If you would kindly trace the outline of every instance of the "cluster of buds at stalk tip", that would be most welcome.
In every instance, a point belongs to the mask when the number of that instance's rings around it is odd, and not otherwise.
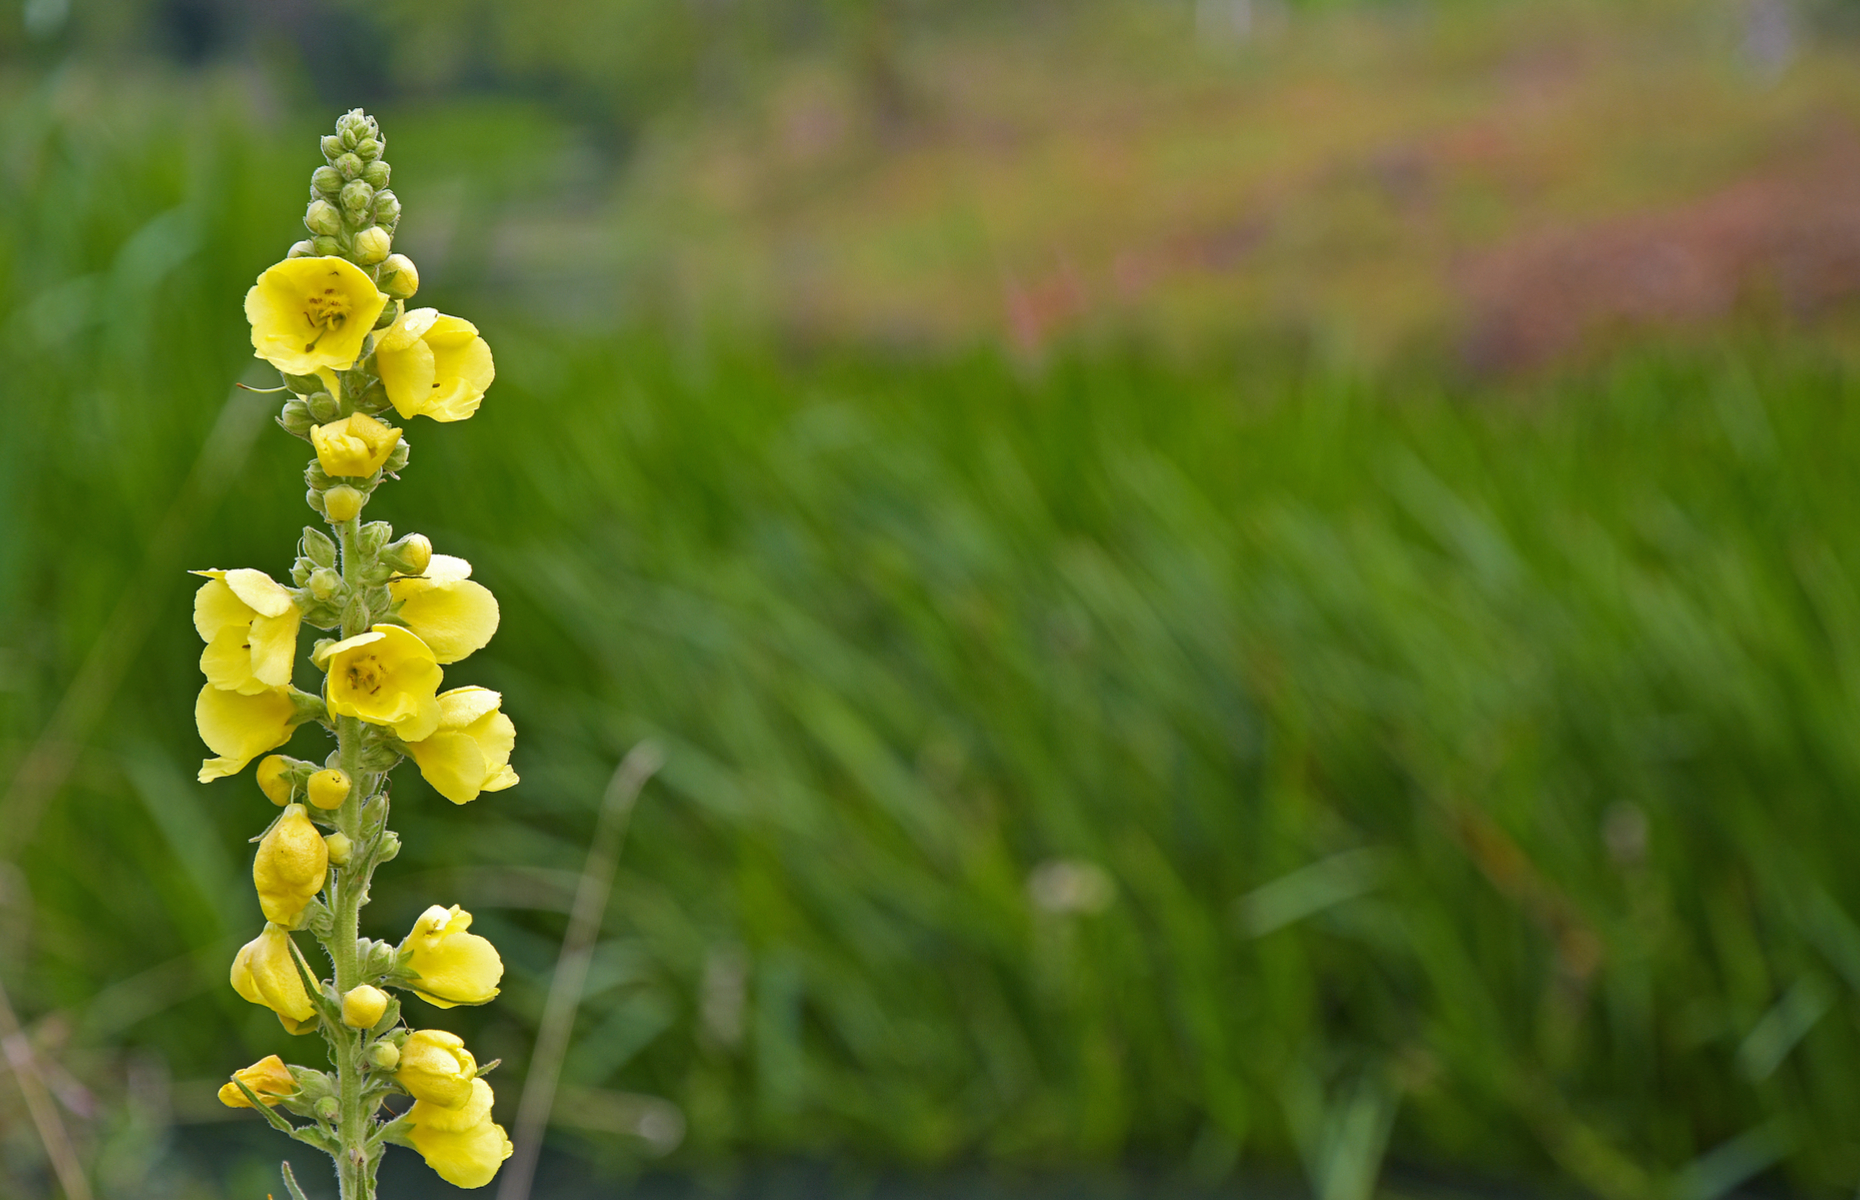
[[[389,827],[389,771],[407,757],[440,795],[459,805],[519,782],[509,762],[516,734],[496,692],[472,685],[442,691],[444,670],[486,645],[498,628],[499,606],[463,558],[438,553],[423,534],[396,536],[387,522],[360,519],[378,488],[409,462],[403,426],[417,415],[448,423],[472,416],[495,375],[491,352],[471,322],[407,305],[420,285],[414,263],[391,248],[401,213],[378,124],[357,109],[321,140],[325,163],[312,173],[307,238],[261,275],[244,300],[256,355],[277,367],[290,394],[277,422],[315,451],[304,473],[308,503],[325,525],[304,527],[287,584],[255,569],[203,570],[194,613],[206,683],[196,701],[197,726],[214,755],[201,764],[201,782],[239,775],[255,758],[258,789],[279,811],[256,841],[252,875],[264,929],[235,956],[230,983],[244,999],[273,1010],[291,1034],[322,1033],[334,1071],[288,1065],[273,1055],[235,1073],[219,1094],[227,1105],[253,1108],[280,1130],[333,1156],[342,1200],[373,1198],[378,1161],[388,1143],[413,1147],[445,1179],[464,1188],[487,1184],[511,1151],[481,1067],[455,1034],[409,1026],[399,992],[439,1009],[488,1002],[498,994],[502,959],[460,906],[431,906],[398,944],[361,938],[358,924],[374,869],[397,855],[400,839]],[[306,723],[321,726],[336,743],[321,763],[277,753]],[[323,630],[309,651],[325,679],[315,694],[294,687],[301,629]],[[328,977],[301,951],[294,933],[314,936],[328,958]],[[383,1105],[394,1094],[414,1100],[398,1117]]]

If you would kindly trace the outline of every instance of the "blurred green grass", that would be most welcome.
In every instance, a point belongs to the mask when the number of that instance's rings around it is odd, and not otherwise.
[[[1366,378],[1278,347],[1189,361],[1103,346],[1059,354],[1038,373],[985,351],[925,358],[782,347],[670,329],[572,326],[500,302],[461,268],[422,297],[477,320],[498,354],[499,382],[470,424],[415,429],[411,471],[375,509],[470,560],[504,605],[498,640],[449,676],[502,689],[519,728],[519,788],[455,810],[407,772],[397,816],[408,850],[382,877],[367,933],[395,937],[426,903],[465,903],[513,968],[499,1005],[443,1017],[503,1068],[511,1104],[602,781],[634,739],[658,738],[669,762],[638,812],[570,1058],[574,1087],[669,1097],[689,1122],[673,1163],[698,1170],[761,1154],[913,1165],[1162,1162],[1202,1181],[1297,1163],[1322,1200],[1362,1200],[1383,1157],[1490,1178],[1561,1179],[1606,1197],[1710,1200],[1763,1174],[1822,1195],[1860,1177],[1860,884],[1854,879],[1860,534],[1848,468],[1860,446],[1849,374],[1807,344],[1651,349],[1582,376],[1500,388],[1420,373]],[[70,775],[40,814],[11,792],[1,813],[0,971],[45,1048],[103,1102],[80,1130],[107,1195],[180,1187],[164,1130],[215,1115],[208,1082],[265,1051],[307,1051],[223,985],[225,963],[255,922],[243,844],[269,811],[250,782],[194,785],[196,656],[185,567],[251,565],[282,574],[299,524],[302,444],[253,424],[266,402],[227,390],[252,367],[238,297],[292,238],[309,134],[260,122],[204,90],[131,110],[53,86],[10,97],[0,178],[7,435],[0,439],[0,765],[12,779],[79,678],[98,696],[94,723],[73,717]],[[561,1143],[612,1171],[639,1167],[639,1142],[564,1125]],[[34,1179],[29,1132],[2,1091],[12,1185]],[[416,222],[423,184],[409,172],[395,182]]]

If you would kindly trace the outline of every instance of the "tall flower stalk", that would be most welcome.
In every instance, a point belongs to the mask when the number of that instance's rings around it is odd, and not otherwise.
[[[504,966],[459,905],[429,907],[398,945],[361,937],[360,922],[374,869],[396,856],[400,839],[388,827],[391,769],[408,756],[438,793],[457,805],[519,782],[508,763],[516,734],[497,693],[474,685],[441,691],[444,669],[483,647],[498,627],[498,603],[462,559],[434,553],[428,538],[360,517],[382,483],[406,467],[410,451],[402,425],[419,415],[447,423],[473,415],[494,375],[491,351],[470,322],[405,303],[418,292],[418,270],[391,246],[401,212],[377,121],[355,109],[320,141],[325,163],[313,172],[305,224],[312,235],[261,275],[244,300],[256,354],[278,368],[290,393],[277,422],[313,447],[306,499],[328,528],[305,527],[287,586],[256,569],[206,570],[194,604],[206,682],[196,702],[197,726],[214,756],[201,764],[201,782],[236,776],[257,757],[257,788],[282,810],[259,838],[252,873],[264,927],[231,964],[231,985],[246,1000],[272,1009],[290,1034],[322,1034],[333,1071],[286,1064],[274,1054],[235,1073],[219,1094],[226,1105],[256,1109],[278,1130],[333,1157],[342,1200],[374,1198],[377,1166],[388,1143],[412,1147],[445,1179],[464,1188],[486,1185],[512,1150],[503,1128],[492,1121],[489,1070],[449,1031],[411,1027],[399,992],[441,1009],[494,999]],[[273,753],[309,722],[322,726],[335,744],[321,764]],[[300,628],[325,630],[308,655],[323,677],[319,695],[295,688]],[[298,933],[316,939],[323,962],[304,955]],[[288,1162],[283,1175],[291,1195],[302,1198]]]

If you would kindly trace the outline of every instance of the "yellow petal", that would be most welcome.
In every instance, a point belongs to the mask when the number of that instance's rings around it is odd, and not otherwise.
[[[437,583],[429,579],[401,579],[391,582],[390,589],[402,603],[397,615],[432,649],[438,663],[451,664],[486,646],[498,628],[501,613],[493,593],[478,583],[463,579]]]
[[[416,741],[430,736],[439,724],[439,707],[435,692],[444,675],[429,647],[415,634],[401,626],[376,625],[367,633],[344,641],[326,651],[322,661],[327,671],[326,702],[330,712],[392,727],[403,741]]]
[[[511,1155],[513,1148],[502,1126],[487,1120],[462,1132],[443,1132],[418,1123],[413,1124],[409,1139],[431,1168],[443,1179],[460,1188],[477,1188],[486,1185],[494,1178],[501,1163]]]
[[[424,779],[443,796],[456,804],[464,804],[476,798],[490,772],[482,751],[474,740],[462,732],[441,731],[408,747]]]
[[[249,623],[255,614],[251,607],[240,600],[223,578],[225,572],[217,571],[195,573],[210,576],[209,581],[197,590],[194,603],[194,621],[197,632],[202,640],[210,643],[224,629],[230,626],[243,626]]]
[[[335,256],[288,259],[266,270],[246,295],[245,306],[256,356],[291,374],[314,374],[321,368],[348,369],[359,356],[363,342],[387,301],[364,272],[344,259]]]
[[[425,339],[435,355],[435,380],[432,393],[424,408],[425,414],[436,421],[449,422],[468,418],[475,413],[495,376],[494,360],[488,345],[470,322],[456,317],[442,316],[434,324]]]
[[[279,1015],[291,1033],[303,1032],[315,1025],[316,1010],[306,991],[292,955],[288,932],[269,922],[259,936],[243,946],[236,956],[231,969],[230,982],[237,993],[249,1002],[270,1008]]]
[[[253,865],[253,881],[264,914],[269,921],[288,927],[294,924],[304,909],[325,884],[328,866],[327,844],[307,815],[303,804],[290,804],[261,840]]]
[[[201,739],[220,757],[204,762],[199,777],[201,782],[237,773],[252,759],[287,742],[295,726],[295,706],[284,689],[274,689],[250,696],[206,685],[197,698],[195,716]]]
[[[252,622],[249,637],[251,674],[259,681],[270,686],[284,686],[290,682],[295,660],[297,636],[302,618],[293,605],[280,615],[259,617]]]
[[[417,339],[404,348],[391,351],[377,348],[376,368],[392,404],[403,419],[411,419],[424,411],[424,405],[433,388],[436,371],[434,355],[430,347],[423,341]]]
[[[463,1004],[484,1004],[496,996],[504,967],[494,945],[480,936],[468,932],[472,916],[455,905],[449,909],[434,905],[424,912],[401,947],[410,952],[409,965],[420,977],[411,986],[417,995],[442,1008]]]

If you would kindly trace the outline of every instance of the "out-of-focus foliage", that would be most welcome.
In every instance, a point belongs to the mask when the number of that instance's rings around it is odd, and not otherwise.
[[[680,1164],[769,1152],[922,1164],[1168,1161],[1201,1178],[1297,1162],[1325,1200],[1361,1200],[1383,1159],[1572,1182],[1614,1200],[1715,1196],[1767,1169],[1811,1193],[1845,1192],[1860,1169],[1860,889],[1854,882],[1860,535],[1849,481],[1860,438],[1849,377],[1806,348],[1655,355],[1537,390],[1372,382],[1264,347],[1181,363],[1103,350],[1062,356],[1034,376],[988,353],[933,363],[851,352],[797,356],[655,329],[569,325],[481,296],[469,308],[498,353],[499,379],[478,418],[421,436],[421,464],[380,515],[470,559],[505,606],[499,637],[471,662],[521,724],[520,788],[455,809],[413,780],[396,801],[408,851],[370,910],[374,936],[397,937],[425,904],[467,902],[512,967],[503,1004],[445,1018],[519,1079],[603,781],[627,745],[654,736],[668,761],[638,812],[577,1028],[558,1137],[610,1167],[636,1162],[628,1096],[667,1097],[689,1122]],[[0,168],[7,428],[0,444],[0,769],[10,781],[51,727],[75,739],[64,785],[37,806],[15,785],[0,808],[0,967],[44,1054],[101,1099],[79,1133],[107,1195],[189,1194],[164,1146],[173,1124],[214,1118],[218,1079],[287,1039],[224,985],[228,957],[256,921],[241,838],[266,803],[248,779],[198,787],[187,696],[196,677],[185,567],[285,566],[268,557],[300,522],[301,444],[255,425],[269,401],[227,391],[251,366],[238,297],[293,238],[305,131],[238,118],[238,94],[114,104],[73,77],[10,98]],[[2,1088],[9,1190],[34,1186],[31,1130]],[[394,182],[418,222],[423,179],[406,164]],[[440,271],[422,300],[459,309]]]

